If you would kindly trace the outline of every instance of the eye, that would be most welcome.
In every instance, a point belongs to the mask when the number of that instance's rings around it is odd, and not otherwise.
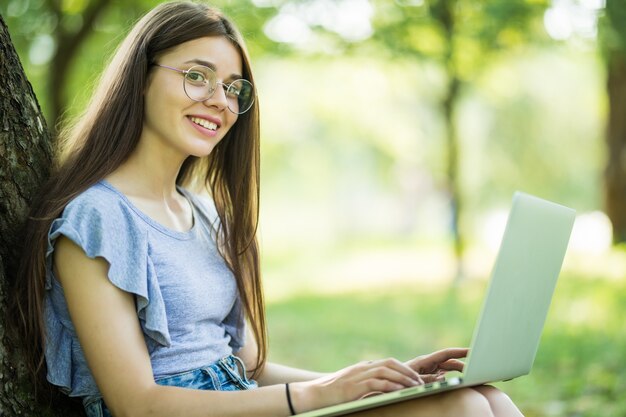
[[[237,98],[240,96],[241,92],[241,88],[235,83],[234,83],[229,86],[223,86],[226,91],[227,96],[231,98]]]
[[[206,83],[207,79],[206,75],[202,72],[197,70],[189,70],[186,75],[186,79],[190,82],[195,85],[202,85]]]

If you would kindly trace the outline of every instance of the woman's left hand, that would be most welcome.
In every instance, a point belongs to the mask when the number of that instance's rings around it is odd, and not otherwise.
[[[467,357],[469,349],[465,348],[449,348],[440,350],[427,355],[423,355],[406,362],[405,364],[420,374],[425,383],[443,380],[445,373],[449,371],[462,371],[465,363],[458,359]]]

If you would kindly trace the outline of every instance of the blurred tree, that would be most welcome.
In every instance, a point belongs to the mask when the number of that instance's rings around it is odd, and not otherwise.
[[[393,3],[380,0],[376,3],[379,10],[374,20],[375,30],[373,41],[382,43],[387,51],[396,56],[413,56],[417,59],[435,60],[443,69],[447,80],[445,89],[440,99],[441,109],[446,130],[446,153],[444,190],[450,197],[451,227],[454,239],[454,247],[458,262],[457,280],[462,277],[462,256],[464,244],[462,229],[462,216],[464,204],[461,178],[459,174],[459,142],[455,119],[458,103],[462,95],[464,85],[470,82],[490,61],[498,51],[507,50],[547,39],[542,23],[543,14],[548,5],[548,0],[397,0]]]
[[[87,98],[95,77],[106,63],[106,58],[137,18],[160,2],[159,0],[128,0],[124,2],[114,2],[110,0],[41,0],[37,1],[9,0],[0,4],[0,12],[7,17],[7,25],[12,31],[16,48],[26,64],[28,76],[38,81],[38,85],[45,86],[45,90],[38,91],[49,126],[54,132],[65,115],[77,112],[72,106],[79,107]],[[212,3],[219,7],[238,24],[249,43],[254,44],[254,51],[264,51],[277,45],[264,36],[261,26],[275,10],[271,7],[257,8],[252,5],[250,0],[218,0]]]
[[[57,22],[56,28],[53,33],[54,44],[57,45],[48,69],[49,77],[48,83],[49,93],[49,112],[53,130],[55,131],[62,115],[67,106],[64,94],[66,90],[69,69],[77,56],[81,46],[92,32],[94,23],[102,14],[111,0],[99,0],[63,2],[59,0],[47,0],[45,3],[48,7],[53,17]]]
[[[501,52],[524,48],[531,43],[538,44],[552,42],[545,31],[543,21],[545,11],[551,0],[396,0],[392,2],[384,0],[340,1],[318,0],[256,0],[257,4],[269,5],[279,11],[266,27],[277,42],[291,45],[309,54],[314,53],[341,55],[349,52],[369,55],[374,53],[381,58],[435,62],[443,71],[445,82],[439,98],[439,108],[445,130],[445,159],[443,163],[441,189],[449,198],[450,206],[451,229],[454,240],[454,250],[459,260],[458,277],[462,277],[463,227],[464,196],[460,163],[459,134],[457,130],[457,108],[465,90]],[[367,31],[357,15],[368,15],[372,25]],[[305,39],[314,39],[317,45],[313,46]],[[354,16],[345,17],[352,10]]]
[[[111,2],[110,0],[74,0],[70,1],[54,0],[35,1],[9,0],[0,11],[8,16],[8,26],[14,29],[17,38],[16,45],[22,56],[32,56],[36,63],[43,64],[45,68],[46,104],[46,113],[50,128],[54,132],[67,106],[67,87],[71,68],[82,46],[92,33],[94,24],[102,15]]]
[[[434,63],[443,70],[445,83],[430,87],[439,97],[438,114],[445,129],[445,158],[435,157],[442,163],[431,163],[437,177],[441,179],[440,189],[450,197],[451,229],[454,236],[455,250],[459,257],[463,249],[464,212],[471,210],[476,198],[463,198],[467,192],[467,177],[459,167],[468,160],[467,152],[460,153],[460,145],[467,137],[466,132],[458,132],[459,104],[468,94],[475,81],[503,50],[507,53],[547,40],[543,23],[543,14],[550,0],[397,0],[393,2],[382,0],[216,0],[211,3],[223,9],[240,27],[254,56],[259,57],[269,54],[284,58],[293,52],[309,57],[316,55],[325,59],[335,56],[343,58],[346,52],[384,58],[420,61]],[[0,11],[6,10],[17,48],[26,63],[27,74],[32,81],[51,126],[59,122],[51,116],[53,105],[52,90],[63,83],[63,89],[57,88],[61,112],[78,113],[88,99],[91,86],[110,53],[134,20],[159,0],[129,0],[123,3],[97,0],[110,3],[101,10],[91,26],[84,24],[89,8],[97,3],[84,0],[9,0],[0,4]],[[75,50],[80,56],[80,60],[66,59],[65,71],[53,70],[53,58],[45,59],[45,55],[66,47],[57,33],[63,25],[67,38],[79,30],[91,30]],[[315,33],[314,44],[304,45],[267,36],[278,20],[288,25],[282,31],[297,39],[298,26],[292,26],[295,17]],[[342,30],[341,25],[359,20],[348,10],[355,5],[372,11],[366,18],[371,30],[355,34]],[[513,159],[508,140],[501,143],[504,165]],[[382,159],[383,146],[371,146],[373,157]],[[521,148],[531,159],[539,149],[525,146]],[[60,18],[51,8],[54,3],[61,12]],[[489,175],[497,177],[495,164]],[[539,138],[535,146],[543,146]],[[537,170],[538,176],[544,172]]]
[[[609,106],[608,122],[606,127],[607,159],[605,170],[605,208],[613,226],[613,238],[615,243],[626,242],[626,24],[626,4],[622,1],[607,1],[605,15],[603,19],[601,43],[603,48],[607,74],[607,90]]]
[[[16,263],[21,244],[18,234],[27,214],[27,210],[33,194],[48,174],[51,161],[51,146],[45,122],[31,86],[26,77],[18,57],[12,44],[3,18],[0,13],[0,107],[0,196],[0,315],[3,319],[0,324],[0,416],[76,416],[75,408],[64,402],[54,411],[35,402],[31,384],[25,373],[25,368],[18,352],[5,332],[6,302],[10,280],[15,278]]]

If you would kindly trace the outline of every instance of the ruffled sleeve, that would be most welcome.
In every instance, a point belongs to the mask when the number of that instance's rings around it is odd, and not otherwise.
[[[82,368],[76,364],[84,361],[62,294],[62,288],[53,276],[52,261],[55,242],[62,235],[67,237],[76,244],[91,258],[102,257],[109,265],[108,278],[112,284],[122,290],[135,295],[137,312],[148,346],[156,344],[170,346],[171,342],[164,303],[152,262],[149,257],[149,248],[146,229],[135,217],[128,207],[117,196],[100,183],[80,195],[67,205],[61,217],[54,220],[49,231],[46,256],[47,268],[46,287],[45,322],[47,332],[46,347],[46,358],[48,366],[48,380],[77,395],[74,383],[78,376],[73,374]]]

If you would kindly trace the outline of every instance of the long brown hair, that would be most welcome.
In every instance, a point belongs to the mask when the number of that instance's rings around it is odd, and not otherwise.
[[[247,51],[241,35],[232,23],[216,9],[200,3],[173,2],[159,5],[140,19],[118,48],[101,79],[90,103],[80,117],[61,131],[55,163],[51,176],[33,203],[25,231],[24,242],[28,242],[12,289],[14,302],[10,310],[20,340],[23,344],[28,367],[39,388],[45,387],[45,361],[43,351],[46,336],[43,321],[43,308],[45,291],[47,235],[52,221],[61,215],[66,205],[79,194],[118,168],[136,148],[142,130],[144,115],[144,97],[149,71],[161,54],[182,43],[202,37],[219,36],[227,38],[241,54],[243,77],[254,83]],[[207,158],[189,157],[183,164],[177,178],[177,184],[187,187],[200,184],[212,194],[220,219],[219,235],[222,253],[235,277],[246,316],[258,345],[256,374],[263,368],[267,354],[267,337],[256,233],[258,224],[259,196],[259,118],[258,99],[250,110],[241,116]]]

